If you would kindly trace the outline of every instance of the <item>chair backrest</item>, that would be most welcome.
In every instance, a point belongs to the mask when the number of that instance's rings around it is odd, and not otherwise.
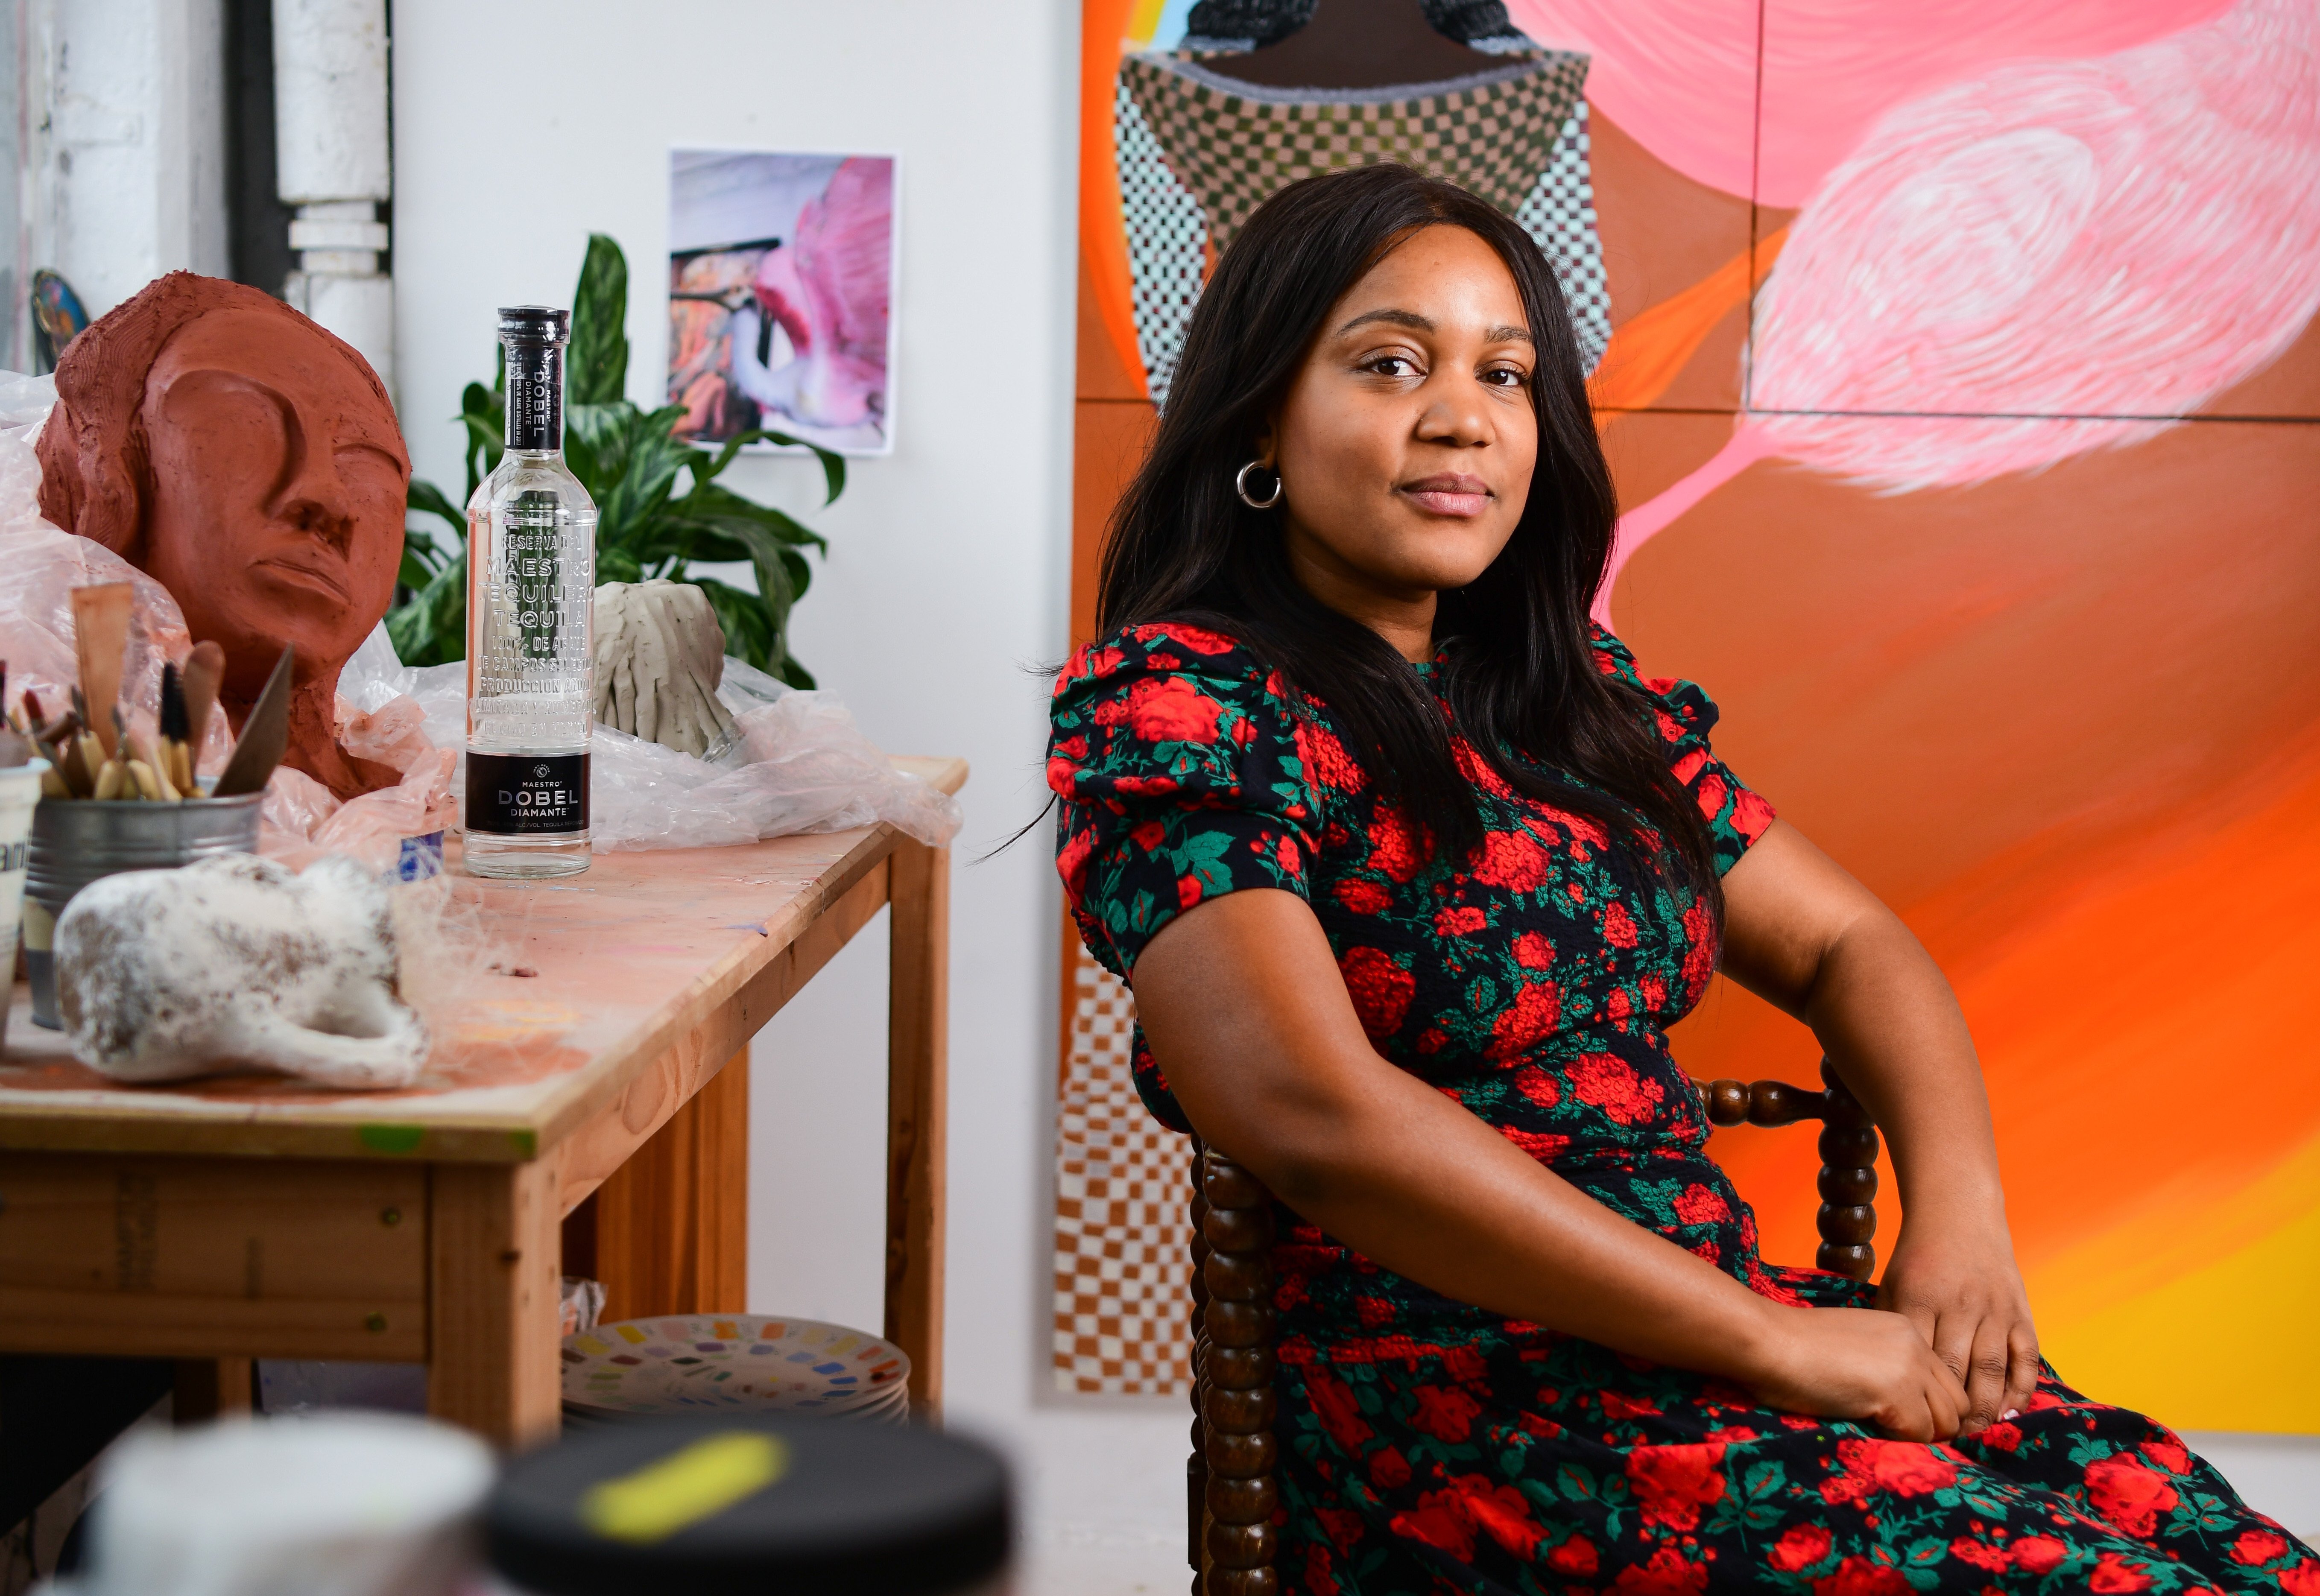
[[[1192,1452],[1187,1465],[1188,1559],[1193,1570],[1192,1596],[1280,1596],[1275,1512],[1280,1503],[1273,1381],[1277,1332],[1271,1250],[1276,1234],[1273,1197],[1254,1174],[1195,1138],[1192,1202]],[[1873,1274],[1879,1137],[1872,1120],[1823,1060],[1824,1090],[1815,1092],[1778,1081],[1698,1083],[1712,1124],[1776,1126],[1821,1120],[1817,1268],[1866,1281]]]

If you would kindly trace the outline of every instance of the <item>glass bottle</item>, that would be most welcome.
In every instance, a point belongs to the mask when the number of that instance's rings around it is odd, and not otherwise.
[[[466,866],[478,875],[530,879],[577,874],[589,866],[589,742],[594,719],[591,621],[597,508],[562,459],[564,349],[570,333],[567,312],[539,306],[517,306],[499,312],[506,373],[505,453],[468,503],[467,725],[464,824]]]

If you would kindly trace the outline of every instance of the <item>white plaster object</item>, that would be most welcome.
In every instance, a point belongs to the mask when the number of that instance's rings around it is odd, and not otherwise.
[[[366,867],[342,856],[326,857],[298,875],[268,859],[236,855],[212,857],[178,869],[129,873],[104,878],[78,893],[58,922],[55,937],[59,1009],[75,1056],[89,1066],[122,1082],[160,1082],[257,1066],[340,1090],[402,1087],[414,1080],[429,1051],[424,1024],[398,997],[396,947],[387,887]]]
[[[593,603],[595,718],[603,724],[693,756],[713,759],[731,747],[738,735],[735,719],[717,697],[724,666],[724,638],[713,608],[703,590],[688,583],[653,579],[636,584],[607,583],[595,588]]]
[[[485,1587],[474,1572],[473,1522],[494,1483],[495,1461],[482,1441],[445,1423],[384,1412],[332,1411],[178,1429],[164,1427],[135,1430],[97,1465],[104,1510],[92,1515],[87,1559],[72,1580],[48,1588],[58,1596],[449,1596]]]

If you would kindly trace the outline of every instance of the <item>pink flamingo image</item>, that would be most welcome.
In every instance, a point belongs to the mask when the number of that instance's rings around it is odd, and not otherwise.
[[[839,166],[824,192],[802,207],[792,239],[767,251],[752,283],[752,297],[735,312],[732,325],[732,377],[766,414],[766,424],[777,426],[784,418],[815,427],[839,429],[883,421],[885,397],[893,201],[893,162],[884,159],[850,158]],[[775,361],[768,318],[786,338],[790,358]]]
[[[2306,0],[2017,8],[1948,0],[1958,28],[1929,32],[1936,49],[1871,52],[1839,93],[1784,96],[1805,109],[1781,133],[1768,93],[1763,191],[1772,204],[1804,204],[1758,301],[1743,415],[1729,442],[1704,466],[1622,517],[1612,576],[1644,542],[1755,460],[1779,456],[1886,493],[1968,485],[2149,438],[2279,357],[2320,308],[2320,15]],[[1631,17],[1578,0],[1515,0],[1516,20],[1553,42],[1560,24],[1623,49],[1641,48]],[[1685,122],[1682,98],[1665,96],[1633,131],[1666,160],[1726,180],[1710,131]],[[1713,30],[1690,0],[1645,6],[1666,48],[1713,53]],[[1810,39],[1865,7],[1854,0],[1817,0],[1783,19]],[[1959,38],[1984,50],[1984,66],[1955,59]],[[1779,37],[1767,33],[1766,77],[1780,68]]]

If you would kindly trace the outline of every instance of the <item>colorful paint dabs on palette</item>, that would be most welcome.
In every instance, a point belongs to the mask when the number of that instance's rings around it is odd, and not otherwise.
[[[829,1415],[900,1415],[906,1405],[910,1359],[892,1343],[862,1331],[813,1320],[735,1315],[666,1317],[612,1323],[565,1338],[563,1391],[566,1409],[603,1416],[670,1413],[706,1410],[819,1412]]]

